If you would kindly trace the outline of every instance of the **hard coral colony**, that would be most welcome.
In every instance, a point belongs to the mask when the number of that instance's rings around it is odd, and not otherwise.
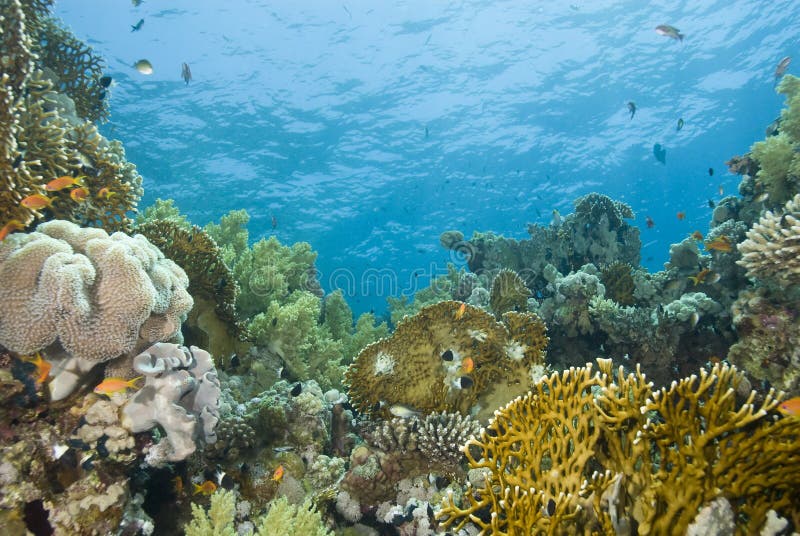
[[[247,211],[234,211],[203,228],[193,226],[171,201],[159,201],[133,220],[142,191],[141,178],[118,142],[105,139],[94,124],[107,118],[111,78],[94,52],[49,16],[50,1],[0,0],[0,383],[0,525],[11,534],[312,534],[673,534],[786,533],[800,529],[800,190],[800,79],[779,72],[787,106],[772,134],[730,164],[741,176],[740,193],[713,204],[711,228],[672,246],[665,270],[651,274],[640,266],[642,244],[631,206],[595,192],[581,196],[566,217],[555,211],[552,225],[528,225],[529,239],[511,239],[488,232],[444,231],[439,243],[465,260],[409,299],[390,299],[392,323],[381,322],[370,312],[355,318],[341,290],[325,295],[316,280],[316,253],[307,242],[285,245],[274,236],[249,243]],[[681,42],[685,35],[665,23],[655,31]],[[133,30],[147,32],[141,17]],[[638,108],[628,101],[631,122]]]

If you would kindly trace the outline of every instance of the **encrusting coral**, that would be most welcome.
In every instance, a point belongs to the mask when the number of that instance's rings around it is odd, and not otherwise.
[[[40,224],[34,233],[10,235],[0,246],[0,277],[5,282],[0,289],[0,344],[19,354],[28,355],[45,350],[52,359],[60,362],[54,366],[50,390],[54,399],[64,398],[74,389],[81,375],[98,363],[111,360],[123,354],[133,355],[156,342],[167,340],[179,332],[182,318],[192,308],[192,298],[187,292],[188,280],[184,272],[141,235],[132,237],[119,232],[110,235],[101,229],[80,227],[70,222],[56,220]]]
[[[743,257],[736,263],[746,268],[748,276],[767,282],[771,282],[782,288],[800,284],[800,194],[796,194],[780,211],[766,211],[757,223],[746,233],[747,239],[737,246]]]
[[[485,414],[517,394],[526,391],[533,378],[544,371],[544,350],[548,341],[545,326],[536,315],[529,313],[507,313],[504,318],[505,324],[497,322],[492,315],[481,309],[454,301],[444,301],[424,308],[415,315],[402,320],[390,337],[371,344],[362,350],[345,373],[352,405],[363,413],[386,413],[397,404],[426,415],[435,411],[456,411],[464,413],[476,408],[479,415]]]
[[[720,497],[728,498],[745,533],[759,532],[771,508],[787,516],[799,516],[800,452],[795,448],[800,432],[800,420],[793,417],[776,418],[773,412],[780,400],[770,391],[759,405],[755,405],[756,393],[741,389],[741,376],[733,367],[717,365],[655,392],[640,371],[625,376],[621,366],[615,376],[610,360],[598,360],[600,372],[594,374],[591,364],[543,378],[530,393],[501,408],[479,437],[468,441],[463,449],[472,468],[484,470],[484,483],[467,490],[463,506],[450,493],[437,517],[448,528],[459,530],[472,523],[484,534],[565,534],[577,532],[612,534],[683,534],[696,517],[699,509]]]

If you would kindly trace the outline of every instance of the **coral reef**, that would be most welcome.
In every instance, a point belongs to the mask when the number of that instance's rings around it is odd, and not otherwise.
[[[194,346],[189,349],[174,344],[157,343],[133,359],[133,370],[145,377],[145,384],[126,402],[122,412],[122,425],[136,434],[159,426],[167,436],[148,450],[146,460],[150,465],[157,466],[167,461],[181,461],[195,451],[198,438],[205,443],[212,443],[216,441],[215,427],[219,419],[220,384],[210,354]]]
[[[479,416],[519,393],[525,391],[533,375],[543,371],[543,353],[547,343],[546,328],[537,316],[529,313],[513,317],[514,333],[484,310],[454,301],[446,301],[425,307],[412,317],[407,317],[399,323],[391,337],[372,343],[361,351],[346,372],[346,381],[352,405],[361,412],[387,415],[392,407],[398,405],[426,414],[436,411],[457,411],[462,413],[477,410]]]
[[[472,523],[483,532],[506,534],[592,532],[614,534],[653,534],[684,533],[697,516],[700,508],[723,496],[728,500],[745,532],[757,532],[765,523],[769,509],[797,516],[797,483],[800,476],[800,457],[794,446],[800,432],[800,421],[793,418],[773,419],[771,413],[779,403],[772,392],[756,407],[756,393],[739,392],[741,377],[733,367],[718,365],[655,392],[640,372],[625,376],[621,367],[615,377],[610,360],[599,360],[600,373],[594,373],[591,365],[542,378],[528,395],[518,398],[497,412],[496,417],[477,437],[463,447],[471,468],[483,470],[484,482],[468,487],[461,507],[450,493],[437,517],[447,527],[458,531]],[[737,393],[744,397],[744,402],[737,402]]]
[[[600,272],[600,279],[605,289],[606,297],[623,306],[629,306],[634,305],[635,301],[634,294],[635,287],[632,272],[632,267],[626,264],[617,262],[603,267]]]
[[[525,283],[519,275],[511,270],[505,269],[499,271],[493,278],[491,287],[489,304],[492,311],[498,319],[505,313],[511,311],[525,311],[527,304],[527,299],[530,294],[530,290],[525,285]]]
[[[132,355],[156,342],[166,340],[179,332],[182,318],[192,306],[192,299],[186,291],[188,281],[184,272],[141,235],[130,237],[120,232],[109,235],[102,229],[82,228],[70,222],[56,220],[40,224],[35,233],[10,235],[0,246],[0,275],[5,283],[0,291],[0,300],[5,305],[0,312],[0,344],[17,353],[27,355],[44,350],[58,363],[54,368],[50,390],[54,400],[64,398],[73,390],[80,378],[75,369],[86,371],[97,363],[113,359],[123,354]]]

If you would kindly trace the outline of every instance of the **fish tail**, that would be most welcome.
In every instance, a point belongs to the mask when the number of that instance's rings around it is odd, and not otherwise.
[[[194,488],[194,492],[193,495],[195,495],[201,492],[202,490],[202,486],[198,484],[193,484]]]
[[[143,380],[144,376],[138,376],[126,382],[126,383],[129,387],[134,389],[138,387],[134,384],[139,380]]]

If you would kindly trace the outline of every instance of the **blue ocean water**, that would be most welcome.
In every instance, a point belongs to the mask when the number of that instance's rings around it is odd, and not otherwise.
[[[121,141],[144,178],[143,208],[159,197],[172,199],[197,225],[214,221],[230,210],[245,208],[251,213],[251,239],[274,234],[284,243],[308,241],[319,254],[320,281],[325,289],[342,288],[355,311],[384,310],[387,295],[409,294],[446,270],[451,255],[440,247],[438,237],[444,230],[487,231],[525,239],[527,222],[549,223],[554,208],[567,215],[576,197],[595,190],[632,205],[642,232],[642,264],[655,272],[667,261],[669,244],[709,225],[708,200],[735,193],[739,178],[728,173],[724,160],[747,151],[777,116],[784,100],[773,89],[775,65],[787,54],[800,60],[800,3],[793,1],[733,0],[678,2],[611,1],[535,2],[503,1],[298,2],[145,0],[138,8],[127,1],[72,0],[58,3],[55,13],[106,60],[111,87],[111,119],[100,131]],[[686,36],[681,42],[655,33],[657,24],[674,25]],[[144,57],[154,65],[150,77],[138,73],[132,65]],[[182,61],[189,64],[194,78],[188,85],[180,78]],[[653,144],[666,147],[666,165],[654,159]],[[635,101],[637,112],[631,119],[627,101]],[[645,215],[655,220],[653,229],[645,228]],[[142,18],[140,31],[130,30]]]

